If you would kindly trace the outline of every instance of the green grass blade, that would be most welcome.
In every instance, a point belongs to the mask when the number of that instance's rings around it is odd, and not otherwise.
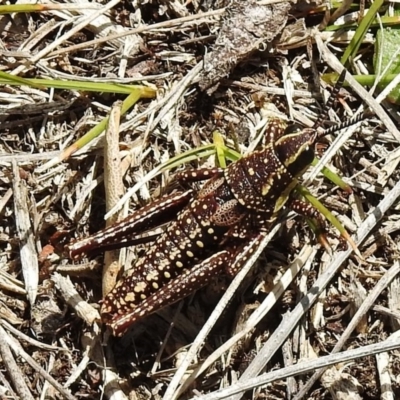
[[[349,236],[346,230],[340,222],[321,202],[309,192],[307,188],[306,188],[300,184],[296,186],[296,190],[301,196],[324,216],[327,220],[332,225],[339,231],[341,235],[345,237]]]
[[[216,157],[217,165],[222,168],[226,168],[226,164],[225,151],[224,152],[225,147],[224,140],[220,132],[218,131],[214,131],[213,134],[213,141],[216,151]]]
[[[214,144],[207,144],[209,145],[200,146],[196,148],[177,155],[177,156],[171,158],[160,166],[160,171],[164,171],[172,169],[189,162],[209,157],[216,154],[216,150]]]
[[[154,98],[155,89],[146,86],[114,83],[78,81],[69,81],[34,78],[26,78],[28,79],[21,78],[2,72],[0,75],[0,84],[19,85],[24,85],[38,87],[42,89],[47,88],[52,88],[66,90],[73,90],[98,92],[107,93],[131,94],[132,91],[141,90],[142,92],[142,97],[147,98]]]
[[[375,0],[372,4],[366,15],[363,18],[356,31],[354,36],[345,51],[341,59],[341,63],[344,65],[348,64],[349,59],[354,57],[357,53],[360,46],[369,28],[383,4],[385,2],[382,0]]]
[[[353,78],[357,80],[357,82],[364,86],[372,86],[377,78],[377,75],[371,74],[369,75],[352,75]],[[322,79],[327,83],[333,86],[338,77],[338,73],[327,73],[322,76]],[[380,81],[380,84],[387,85],[394,79],[396,78],[398,74],[393,73],[385,75]],[[343,85],[343,87],[349,86],[346,82]]]
[[[324,176],[334,184],[343,190],[349,193],[353,192],[352,191],[351,187],[345,182],[344,182],[340,176],[329,169],[328,167],[324,166],[321,171]],[[319,161],[316,157],[314,159],[311,165],[316,166]]]
[[[19,86],[23,85],[25,86],[34,87],[42,90],[46,88],[46,87],[38,83],[32,82],[32,79],[27,79],[23,78],[1,71],[0,72],[0,84],[15,85]]]
[[[77,150],[82,148],[95,138],[101,134],[105,129],[109,121],[109,117],[106,117],[98,124],[94,127],[88,132],[74,143],[71,147],[73,147]],[[121,115],[124,115],[142,96],[142,90],[135,90],[124,100],[121,109]]]
[[[395,16],[391,17],[381,17],[380,23],[377,19],[374,19],[370,25],[370,28],[376,28],[381,26],[386,27],[396,26],[399,25],[400,21],[400,17],[398,16]],[[349,23],[341,25],[331,25],[326,28],[325,31],[337,31],[343,29],[349,30],[351,29],[355,29],[360,25],[356,22],[352,23]]]

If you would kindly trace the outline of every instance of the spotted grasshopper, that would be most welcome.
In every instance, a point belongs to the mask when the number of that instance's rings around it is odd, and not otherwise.
[[[182,179],[196,181],[205,180],[203,187],[197,192],[189,190],[155,200],[123,221],[92,236],[68,245],[70,257],[99,248],[114,247],[114,243],[119,241],[121,245],[138,234],[169,222],[165,231],[148,246],[143,257],[136,261],[133,267],[104,299],[101,309],[102,318],[116,336],[122,336],[133,323],[162,308],[180,300],[207,284],[219,274],[235,275],[258,248],[282,208],[287,207],[322,224],[321,214],[308,203],[295,199],[291,194],[298,184],[298,180],[314,159],[313,147],[319,138],[344,126],[338,126],[324,131],[320,126],[326,115],[322,115],[313,127],[302,129],[295,125],[287,127],[281,120],[273,119],[269,125],[260,148],[232,163],[224,169],[212,169],[192,170],[181,174]],[[325,110],[326,114],[342,83],[339,81]],[[344,73],[339,80],[344,81]],[[356,122],[351,120],[346,126]]]

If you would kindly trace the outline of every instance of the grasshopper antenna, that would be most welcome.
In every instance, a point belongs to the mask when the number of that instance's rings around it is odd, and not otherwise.
[[[355,117],[343,122],[330,127],[329,128],[324,130],[322,134],[318,137],[323,137],[349,127],[365,119],[370,115],[368,112],[365,112],[360,114]]]
[[[332,108],[334,101],[338,98],[338,94],[344,83],[346,74],[346,69],[343,69],[338,79],[328,100],[325,104],[318,118],[314,124],[312,128],[317,130],[324,122],[327,119],[329,110]]]
[[[318,130],[319,130],[319,138],[323,137],[349,127],[365,119],[370,114],[368,111],[360,114],[353,118],[347,120],[338,124],[332,126],[326,129],[322,129],[321,127],[324,121],[327,119],[329,110],[332,108],[333,104],[337,97],[339,92],[343,85],[345,81],[346,69],[343,69],[337,81],[329,98],[316,122],[314,124],[312,128]]]

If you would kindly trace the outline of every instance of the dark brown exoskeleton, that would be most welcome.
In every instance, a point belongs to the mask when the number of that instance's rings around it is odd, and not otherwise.
[[[128,273],[105,298],[101,310],[102,318],[116,336],[124,334],[130,325],[148,315],[187,296],[210,282],[215,276],[223,273],[234,276],[257,249],[282,207],[287,206],[299,213],[321,221],[320,214],[308,204],[291,198],[290,194],[298,183],[297,177],[302,175],[314,158],[313,148],[317,138],[327,133],[318,127],[320,121],[312,128],[301,129],[295,126],[285,127],[281,120],[273,119],[270,124],[261,148],[231,164],[225,169],[190,171],[181,175],[188,180],[208,180],[197,194],[189,191],[162,198],[148,205],[117,225],[108,228],[91,237],[69,245],[71,257],[99,246],[105,248],[118,237],[123,242],[134,232],[151,229],[168,220],[172,221],[161,235],[149,245],[144,256],[137,261]]]

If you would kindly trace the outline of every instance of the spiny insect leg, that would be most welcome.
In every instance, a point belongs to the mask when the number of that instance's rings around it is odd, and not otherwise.
[[[321,213],[315,208],[310,204],[297,199],[290,199],[288,203],[288,207],[300,215],[311,219],[315,220],[317,224],[317,230],[316,235],[321,245],[325,248],[328,253],[332,252],[331,248],[325,234],[326,230],[326,225]]]
[[[296,199],[290,199],[287,204],[290,209],[294,211],[298,214],[307,218],[311,218],[316,220],[319,226],[324,230],[325,222],[320,212],[310,204],[300,200]]]
[[[256,254],[257,250],[260,250],[260,246],[262,241],[264,240],[268,233],[266,230],[262,230],[262,231],[255,235],[243,245],[237,248],[235,253],[234,262],[226,266],[225,271],[230,277],[234,277],[244,266],[248,262],[255,262],[259,255],[260,254]]]
[[[326,225],[321,213],[315,208],[311,204],[305,203],[299,200],[295,199],[291,199],[288,205],[291,209],[301,215],[312,219],[316,221],[317,225],[317,231],[316,233],[318,240],[330,255],[332,250],[327,239],[325,234],[326,230]],[[338,228],[341,234],[339,238],[341,245],[349,244],[357,255],[362,258],[361,254],[358,249],[356,244],[347,231],[343,227],[342,229]]]
[[[183,183],[187,183],[196,182],[200,181],[207,180],[216,176],[221,177],[223,176],[223,168],[208,168],[192,169],[188,169],[177,173],[175,176],[176,179]]]
[[[118,223],[96,233],[96,234],[72,243],[66,246],[66,250],[71,258],[75,258],[83,253],[90,254],[102,251],[124,247],[136,239],[130,235],[154,228],[171,220],[188,204],[191,199],[193,194],[192,190],[187,191],[173,194],[157,200],[142,208]]]
[[[223,272],[227,264],[231,263],[232,254],[227,251],[220,251],[195,266],[190,270],[186,270],[180,275],[139,304],[129,313],[122,315],[117,315],[107,323],[115,336],[121,336],[126,332],[130,325],[147,316],[186,297],[209,283],[214,277]]]

